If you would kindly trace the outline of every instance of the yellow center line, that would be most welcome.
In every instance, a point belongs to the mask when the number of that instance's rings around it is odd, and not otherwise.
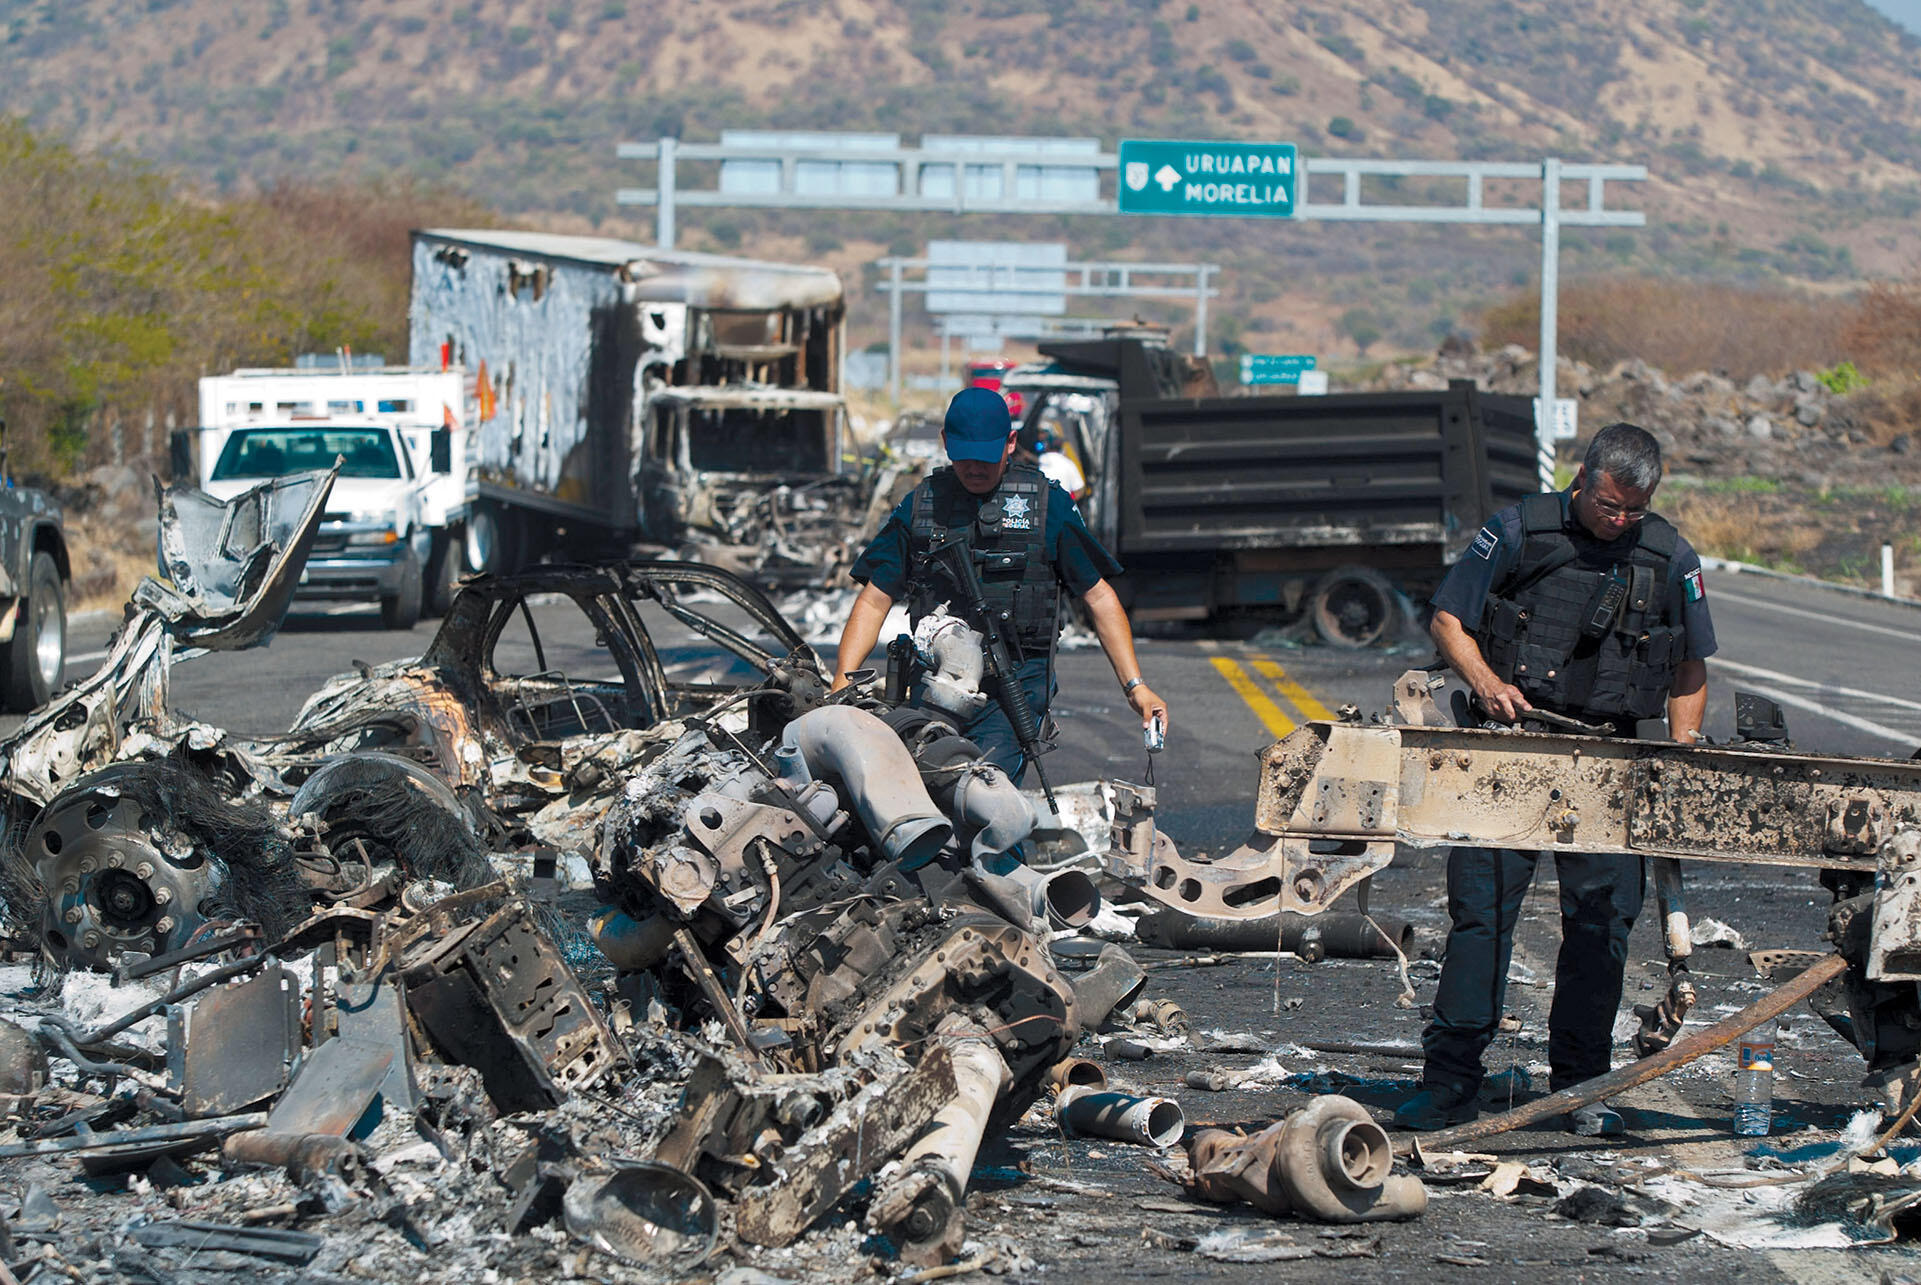
[[[1280,692],[1306,719],[1328,721],[1333,719],[1333,714],[1296,681],[1277,663],[1264,657],[1257,656],[1252,658],[1255,669],[1273,682]]]
[[[1256,715],[1271,735],[1278,739],[1285,736],[1297,726],[1254,681],[1237,661],[1222,655],[1208,658],[1213,666]]]

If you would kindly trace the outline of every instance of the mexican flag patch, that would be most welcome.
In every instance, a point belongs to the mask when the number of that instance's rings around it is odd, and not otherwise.
[[[1683,578],[1684,591],[1687,601],[1691,603],[1701,601],[1705,595],[1702,573],[1701,569],[1697,568],[1686,573]]]

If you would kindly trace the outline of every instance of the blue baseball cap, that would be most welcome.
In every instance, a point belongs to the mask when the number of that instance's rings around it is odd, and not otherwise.
[[[961,391],[954,396],[945,414],[943,437],[949,460],[963,460],[995,464],[1004,458],[1008,436],[1012,430],[1012,420],[1006,403],[999,393],[985,388],[971,387]]]

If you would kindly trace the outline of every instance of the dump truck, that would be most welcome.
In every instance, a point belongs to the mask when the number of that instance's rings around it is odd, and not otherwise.
[[[1135,619],[1205,618],[1247,611],[1306,617],[1323,640],[1339,646],[1365,646],[1389,636],[1400,622],[1402,594],[1426,596],[1490,515],[1539,489],[1531,400],[1482,392],[1471,381],[1455,381],[1443,390],[1318,396],[1220,396],[1201,367],[1154,337],[1114,333],[1101,339],[1042,343],[1043,360],[1004,375],[1002,391],[1022,396],[1024,436],[1051,435],[1087,475],[1090,492],[1081,504],[1092,531],[1128,568],[1119,588]]]
[[[772,580],[818,577],[843,527],[860,517],[860,480],[842,470],[847,418],[839,384],[844,322],[842,282],[831,270],[663,249],[612,238],[482,230],[430,229],[413,232],[409,354],[415,364],[461,367],[473,376],[476,477],[465,529],[470,568],[505,573],[555,551],[602,557],[612,551],[673,552]]]

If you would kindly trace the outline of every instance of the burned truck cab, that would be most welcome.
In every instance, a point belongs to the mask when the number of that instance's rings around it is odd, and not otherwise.
[[[762,581],[818,577],[822,550],[859,504],[858,479],[838,472],[846,441],[845,406],[838,394],[754,385],[734,387],[660,387],[647,394],[647,423],[638,465],[643,529],[654,532],[678,532],[702,562],[739,571],[759,571]]]

